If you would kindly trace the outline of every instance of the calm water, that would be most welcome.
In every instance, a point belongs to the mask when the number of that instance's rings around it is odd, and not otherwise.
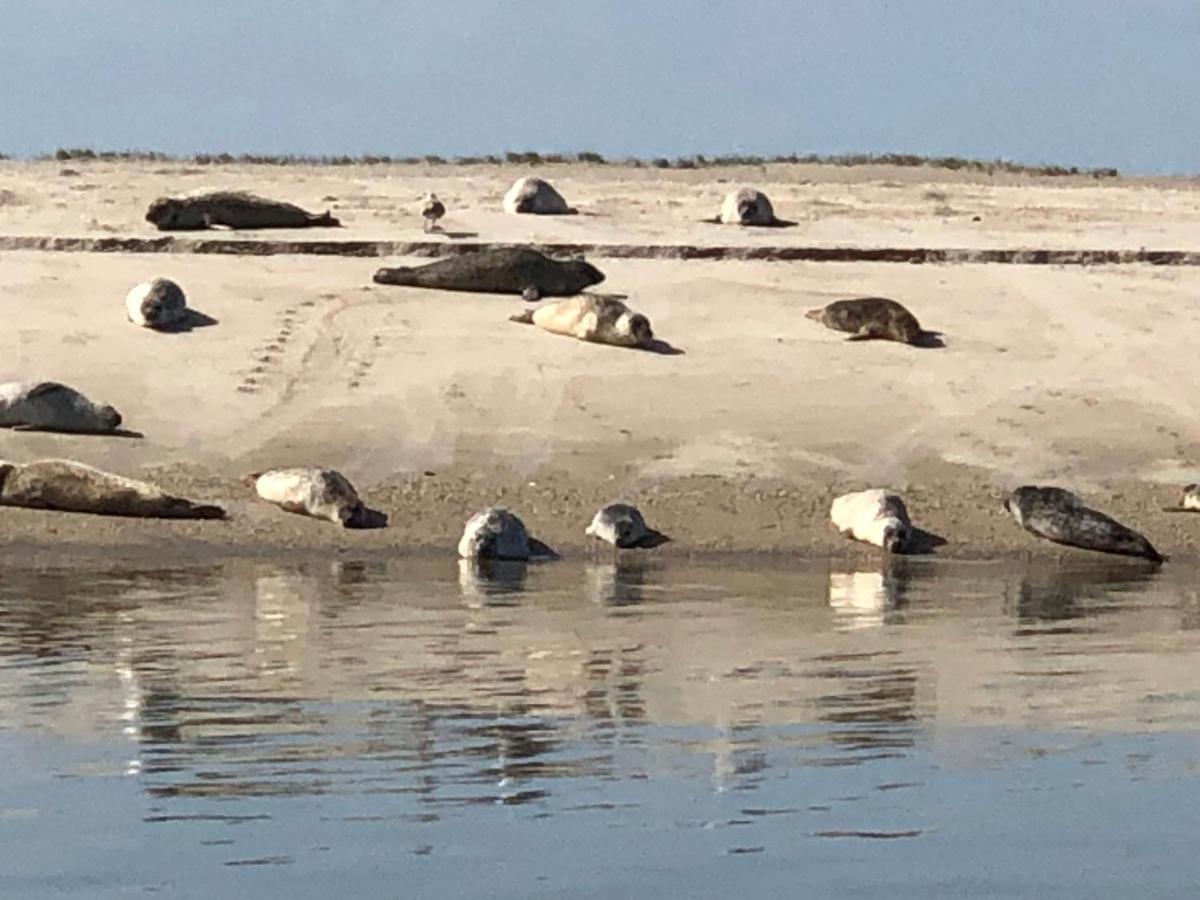
[[[5,897],[248,896],[327,897],[1195,897],[1200,891],[1200,601],[1188,570],[1142,571],[1136,564],[1065,569],[913,562],[882,573],[816,565],[738,570],[669,564],[555,564],[478,573],[453,562],[267,564],[244,562],[156,571],[5,571],[0,590],[0,895]]]

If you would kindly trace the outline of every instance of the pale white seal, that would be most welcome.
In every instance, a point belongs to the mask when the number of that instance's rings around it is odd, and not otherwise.
[[[635,506],[622,503],[612,503],[601,508],[595,515],[590,524],[585,530],[585,534],[614,545],[619,548],[629,548],[638,546],[649,538],[650,532],[640,511]]]
[[[830,514],[831,521],[842,533],[854,539],[875,545],[893,552],[904,550],[911,536],[912,530],[910,519],[902,499],[897,493],[883,489],[870,489],[841,496],[833,501]]]
[[[555,188],[543,179],[535,177],[524,177],[515,182],[503,198],[503,210],[507,213],[519,214],[560,215],[574,214],[576,210],[570,207],[562,196]]]
[[[499,507],[491,507],[472,516],[467,522],[458,545],[458,555],[464,559],[490,559],[529,560],[531,553],[528,534],[522,521],[509,510]]]
[[[77,433],[112,433],[121,425],[122,417],[112,406],[97,404],[75,389],[57,382],[45,381],[11,382],[0,384],[0,427],[10,427],[16,430],[32,430]]]
[[[154,485],[110,473],[71,460],[44,460],[23,465],[0,461],[0,505],[130,517],[197,519],[221,519],[225,517],[224,510],[218,506],[198,503],[168,494]]]
[[[446,211],[445,206],[434,193],[430,192],[425,197],[423,201],[422,212],[424,223],[424,230],[427,234],[437,229],[439,220],[444,216]]]
[[[746,226],[771,226],[777,223],[771,202],[766,195],[754,188],[742,187],[726,195],[720,208],[719,223]]]
[[[128,317],[134,324],[147,328],[168,330],[177,327],[183,323],[187,316],[187,306],[184,292],[176,282],[165,278],[156,278],[151,281],[138,284],[128,292],[125,302]]]
[[[313,467],[271,470],[253,475],[258,496],[286,511],[328,520],[348,528],[362,526],[366,510],[355,489],[348,479],[337,470]]]
[[[532,324],[552,333],[574,337],[580,340],[634,348],[651,348],[654,343],[654,335],[648,317],[632,311],[619,299],[591,294],[583,294],[560,301],[546,304],[510,318],[514,322]]]

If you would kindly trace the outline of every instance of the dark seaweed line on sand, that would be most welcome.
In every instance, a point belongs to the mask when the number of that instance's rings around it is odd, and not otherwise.
[[[0,236],[0,251],[29,251],[117,253],[176,253],[263,256],[295,254],[360,258],[404,256],[431,257],[449,256],[485,249],[527,247],[551,255],[584,255],[605,258],[685,260],[932,263],[1047,265],[1091,265],[1144,264],[1174,266],[1200,266],[1200,251],[918,248],[889,247],[713,246],[654,244],[518,243],[421,241],[315,240],[277,240],[156,237],[106,237],[92,238],[21,236]]]

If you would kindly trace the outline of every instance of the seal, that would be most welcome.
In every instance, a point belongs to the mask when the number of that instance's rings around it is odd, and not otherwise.
[[[585,534],[613,545],[618,548],[625,549],[640,546],[650,538],[650,532],[641,513],[636,506],[622,503],[611,503],[597,511],[590,524],[585,530]]]
[[[727,194],[723,199],[717,221],[722,224],[757,227],[775,227],[790,224],[776,218],[771,202],[765,194],[755,188],[743,187]]]
[[[189,519],[224,519],[226,512],[219,506],[198,503],[168,494],[152,484],[113,474],[71,460],[43,460],[23,465],[0,460],[0,505],[127,517]]]
[[[510,321],[535,325],[549,332],[574,337],[580,340],[623,347],[650,349],[654,344],[654,337],[650,323],[646,316],[631,311],[621,300],[611,297],[588,294],[544,305],[511,317]]]
[[[130,321],[137,325],[157,330],[171,330],[177,328],[186,321],[188,313],[185,295],[181,287],[175,282],[165,278],[156,278],[152,281],[139,284],[128,292],[125,302],[127,314]]]
[[[49,381],[13,382],[0,384],[0,427],[9,427],[13,430],[95,434],[110,434],[116,432],[123,419],[113,406],[96,404],[78,391],[61,383]]]
[[[884,489],[869,489],[844,495],[834,498],[830,513],[831,522],[845,535],[851,538],[878,546],[891,552],[902,552],[907,549],[912,536],[911,522],[902,498],[894,492]]]
[[[1165,560],[1144,536],[1104,514],[1086,506],[1076,494],[1057,487],[1020,486],[1004,500],[1004,507],[1023,528],[1035,535],[1059,544],[1106,553],[1144,558],[1159,563]]]
[[[604,282],[604,275],[594,266],[581,259],[560,261],[552,259],[535,250],[523,248],[500,248],[475,251],[415,267],[380,268],[372,278],[376,284],[420,287],[429,289],[521,295],[529,301],[548,296],[572,296],[590,286]]]
[[[819,322],[832,330],[851,333],[851,340],[881,339],[919,345],[928,342],[929,333],[923,330],[915,316],[899,303],[879,296],[836,301],[824,307],[806,312],[806,317]]]
[[[350,481],[338,471],[330,468],[292,468],[272,470],[252,475],[258,496],[286,511],[328,520],[346,528],[363,527],[368,512]]]
[[[529,560],[531,554],[530,542],[525,526],[517,516],[505,508],[491,507],[473,515],[467,522],[458,545],[458,555],[463,559]]]
[[[424,222],[424,232],[429,233],[438,229],[437,223],[445,214],[446,210],[444,205],[432,192],[427,194],[424,200],[422,210],[422,215]]]
[[[180,231],[203,230],[218,226],[241,229],[328,227],[339,227],[341,223],[327,211],[322,214],[312,214],[293,204],[264,198],[248,192],[234,191],[215,191],[174,198],[166,197],[156,199],[150,205],[144,218],[162,231]]]
[[[1179,502],[1176,507],[1164,507],[1164,511],[1169,512],[1200,512],[1200,485],[1196,484],[1190,484],[1183,488]]]
[[[503,197],[503,209],[506,213],[519,214],[552,215],[569,215],[576,214],[577,210],[568,206],[565,200],[553,186],[543,179],[535,177],[525,177],[517,180]]]

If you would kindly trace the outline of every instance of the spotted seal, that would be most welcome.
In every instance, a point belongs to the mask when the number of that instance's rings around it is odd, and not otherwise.
[[[517,180],[504,196],[502,203],[504,212],[514,214],[557,215],[569,215],[576,214],[577,210],[569,206],[563,197],[549,182],[537,177],[525,177]]]
[[[883,297],[866,297],[836,301],[824,307],[806,312],[806,317],[819,322],[832,330],[851,333],[851,340],[882,339],[911,344],[921,345],[929,342],[930,334],[923,329],[914,315],[898,302]]]
[[[97,404],[75,389],[61,383],[49,381],[11,382],[0,384],[0,427],[9,427],[15,430],[95,434],[110,434],[116,432],[122,422],[122,417],[113,406]]]
[[[350,481],[337,470],[314,467],[277,469],[253,474],[255,490],[259,497],[286,511],[328,520],[347,528],[362,527],[366,518],[367,511]]]
[[[264,198],[248,192],[236,191],[215,191],[174,198],[166,197],[156,199],[150,205],[144,218],[162,231],[180,231],[203,230],[218,226],[239,229],[338,227],[341,223],[328,212],[314,215],[291,203]]]
[[[834,526],[845,535],[854,539],[875,545],[892,552],[902,552],[907,549],[912,537],[911,522],[903,500],[898,494],[886,489],[869,489],[836,497],[831,505],[830,518]]]
[[[188,312],[185,294],[177,283],[167,278],[156,278],[151,281],[138,284],[128,292],[125,302],[128,319],[136,325],[157,330],[171,330],[177,328],[186,321]]]
[[[1183,487],[1178,505],[1174,507],[1164,507],[1164,511],[1169,512],[1200,512],[1200,484],[1191,484]]]
[[[648,541],[651,535],[641,512],[636,506],[622,503],[611,503],[597,511],[584,533],[588,536],[593,537],[623,549],[641,546]]]
[[[723,199],[717,221],[721,224],[757,227],[774,227],[793,224],[776,218],[773,207],[766,194],[754,188],[742,187],[727,194]]]
[[[535,300],[545,296],[571,296],[604,281],[604,275],[594,266],[581,259],[560,261],[552,259],[535,250],[523,248],[500,248],[475,251],[414,267],[380,268],[372,278],[376,284],[420,287],[429,289],[521,295],[528,300]]]
[[[1004,500],[1004,507],[1025,530],[1055,543],[1106,553],[1144,558],[1158,563],[1165,560],[1144,536],[1102,513],[1088,507],[1072,492],[1056,487],[1020,486]]]
[[[640,313],[633,313],[620,299],[590,294],[585,294],[541,306],[511,317],[511,321],[523,324],[532,324],[552,333],[574,337],[580,340],[617,346],[648,349],[654,345],[654,336],[648,318]]]
[[[472,516],[467,522],[457,547],[459,556],[463,559],[529,560],[531,554],[530,540],[524,524],[515,514],[502,507],[490,507]]]
[[[102,471],[75,461],[51,459],[24,464],[0,461],[0,505],[127,517],[188,519],[223,519],[226,513],[220,506],[198,503],[168,494],[151,484]]]

